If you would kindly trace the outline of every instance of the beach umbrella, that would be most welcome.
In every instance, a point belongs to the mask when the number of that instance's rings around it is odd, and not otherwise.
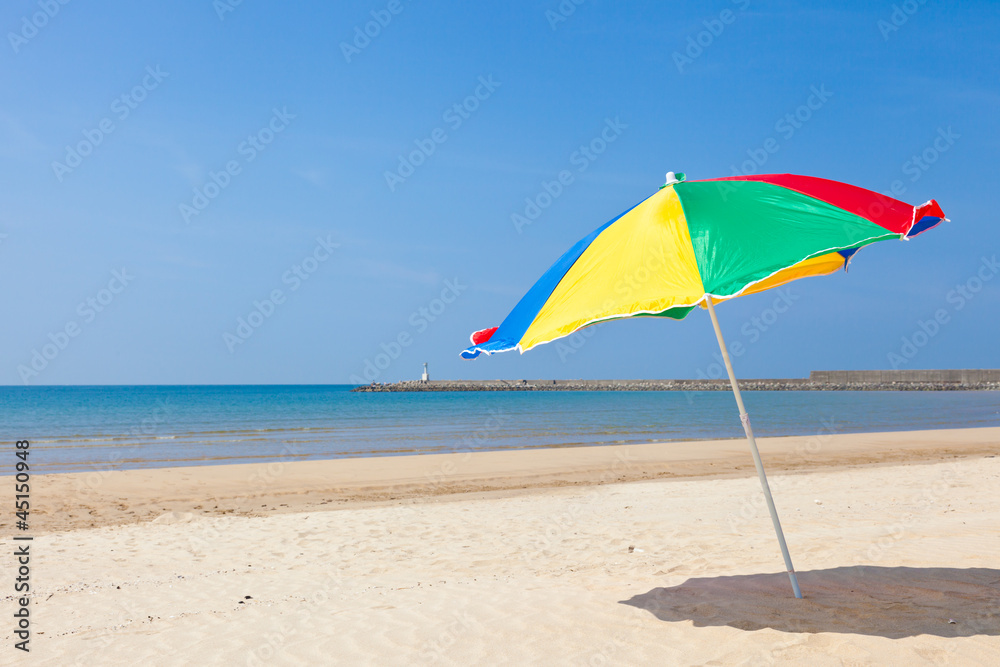
[[[869,190],[826,179],[788,174],[754,175],[685,182],[684,174],[671,173],[658,191],[585,237],[555,262],[517,304],[500,325],[472,333],[472,345],[460,354],[467,359],[516,349],[522,352],[572,334],[583,327],[610,320],[641,316],[682,319],[696,306],[708,309],[795,597],[801,594],[747,414],[715,312],[715,303],[777,287],[797,279],[833,273],[848,266],[857,250],[873,242],[893,239],[906,240],[939,224],[945,217],[935,200],[916,207]]]

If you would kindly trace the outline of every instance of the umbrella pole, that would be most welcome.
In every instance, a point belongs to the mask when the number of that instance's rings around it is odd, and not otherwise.
[[[801,599],[802,595],[770,491],[766,476],[752,430],[748,414],[744,405],[728,352],[717,318],[710,295],[707,301],[710,316],[740,413],[740,418],[744,428],[766,502],[778,540],[786,568],[795,597]]]

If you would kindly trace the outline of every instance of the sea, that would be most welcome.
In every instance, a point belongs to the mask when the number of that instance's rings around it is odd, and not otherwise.
[[[0,475],[13,474],[15,440],[29,440],[32,473],[47,473],[458,452],[681,441],[743,437],[734,398],[730,392],[630,391],[352,393],[350,385],[238,386],[170,386],[0,386],[0,431],[10,446],[8,456],[0,455]],[[904,391],[898,392],[756,391],[743,393],[757,436],[814,435],[860,432],[1000,426],[1000,391]]]

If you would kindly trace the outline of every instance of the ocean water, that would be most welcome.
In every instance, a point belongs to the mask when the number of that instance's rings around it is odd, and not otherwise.
[[[30,439],[32,472],[61,472],[446,452],[578,446],[743,437],[733,396],[727,392],[507,392],[351,393],[346,385],[323,386],[164,386],[0,387],[0,427],[13,452],[14,440]],[[987,426],[1000,426],[1000,392],[954,392],[747,392],[743,394],[757,435],[768,436]],[[0,456],[0,474],[11,474],[14,456]]]

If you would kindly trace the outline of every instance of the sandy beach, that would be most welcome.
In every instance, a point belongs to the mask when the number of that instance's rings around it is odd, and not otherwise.
[[[305,666],[1000,667],[1000,232],[993,193],[1000,126],[1000,0],[804,3],[722,0],[716,3],[323,1],[118,3],[28,0],[7,4],[0,132],[0,313],[0,509],[0,667],[214,667]]]
[[[745,441],[737,440],[396,457],[37,476],[33,479],[31,655],[15,651],[11,623],[3,627],[5,663],[54,665],[321,664],[634,664],[993,665],[1000,648],[1000,428],[763,438],[759,443],[806,599],[793,600]],[[12,528],[6,519],[1,531],[8,552]],[[11,578],[13,557],[6,556],[2,571]],[[13,609],[13,596],[5,591],[4,609]]]

